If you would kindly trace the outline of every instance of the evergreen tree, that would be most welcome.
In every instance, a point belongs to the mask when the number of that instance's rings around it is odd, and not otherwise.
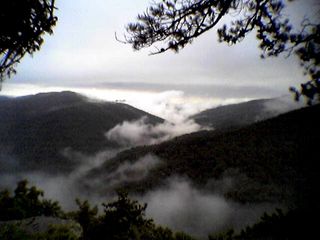
[[[9,77],[16,72],[15,67],[26,54],[32,54],[40,49],[41,46],[44,41],[43,37],[44,33],[53,34],[53,28],[56,24],[58,18],[54,15],[55,5],[55,0],[1,0],[0,3],[0,87],[2,81],[7,77]]]
[[[242,41],[250,32],[255,31],[262,53],[261,57],[277,56],[284,52],[288,54],[295,53],[304,69],[304,72],[310,77],[310,81],[302,84],[300,91],[294,88],[290,88],[296,95],[297,100],[301,95],[306,96],[310,104],[313,99],[320,97],[320,27],[319,16],[314,19],[305,18],[301,24],[301,29],[293,28],[292,23],[294,16],[289,16],[284,13],[286,4],[293,0],[177,0],[160,0],[155,2],[142,14],[138,15],[138,22],[128,24],[125,38],[125,42],[130,44],[137,50],[157,44],[156,50],[153,54],[163,53],[168,50],[172,50],[177,52],[195,39],[208,31],[217,27],[219,23],[230,22],[217,29],[220,42],[225,42],[232,45]],[[319,4],[314,6],[320,12],[319,9]]]

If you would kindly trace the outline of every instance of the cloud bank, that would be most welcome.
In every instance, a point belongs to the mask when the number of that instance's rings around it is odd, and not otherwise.
[[[148,145],[160,143],[178,136],[181,135],[202,130],[202,127],[194,122],[193,120],[185,120],[178,123],[180,124],[174,124],[166,121],[163,123],[154,125],[149,123],[147,117],[144,117],[136,121],[125,121],[122,123],[117,125],[105,134],[108,140],[118,142],[121,146],[128,147],[143,145]]]

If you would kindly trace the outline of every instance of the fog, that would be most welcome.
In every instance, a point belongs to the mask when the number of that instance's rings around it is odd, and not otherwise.
[[[79,160],[79,164],[73,171],[68,174],[59,173],[55,175],[48,174],[44,171],[23,171],[17,166],[6,173],[0,174],[0,188],[7,188],[13,190],[18,182],[25,179],[29,181],[30,186],[33,185],[45,191],[45,198],[52,199],[58,201],[65,210],[70,210],[75,208],[75,198],[86,199],[90,199],[90,194],[87,192],[80,191],[78,185],[79,180],[83,178],[88,171],[99,166],[108,159],[114,157],[121,149],[111,149],[96,153],[95,155],[87,155],[67,148],[62,151],[62,154],[66,157],[73,160],[75,159]],[[9,166],[3,158],[0,162],[2,166]],[[95,196],[92,200],[95,202],[100,202],[105,199],[99,199]],[[7,160],[10,162],[11,158]]]
[[[96,195],[102,197],[111,197],[115,195],[115,190],[124,185],[125,184],[137,182],[142,180],[149,175],[149,171],[157,167],[161,164],[161,160],[156,156],[151,154],[148,154],[144,156],[133,162],[126,161],[115,166],[113,165],[108,168],[101,166],[102,170],[92,176],[88,175],[81,179],[80,185],[78,186],[81,191],[87,191],[91,196]],[[94,171],[95,169],[91,169]]]
[[[146,217],[154,219],[155,223],[160,225],[167,226],[175,231],[184,231],[196,237],[205,239],[208,234],[225,230],[231,228],[239,229],[248,225],[255,223],[264,212],[273,210],[276,206],[269,204],[261,204],[243,205],[224,198],[222,189],[226,189],[230,188],[230,179],[210,180],[210,185],[214,185],[217,191],[210,191],[198,189],[192,185],[191,180],[177,176],[167,180],[165,185],[160,188],[152,190],[143,195],[131,195],[132,199],[137,199],[141,203],[147,203]],[[105,174],[89,181],[86,190],[79,185],[88,171],[100,166],[104,162],[113,157],[117,151],[113,150],[105,151],[92,156],[86,156],[80,153],[67,149],[64,153],[70,156],[76,156],[82,159],[81,163],[78,168],[68,175],[61,175],[53,176],[40,172],[9,174],[1,174],[0,188],[9,187],[12,191],[17,181],[24,179],[28,179],[30,183],[45,191],[45,198],[51,199],[59,201],[64,210],[73,210],[76,208],[75,199],[89,200],[90,203],[99,206],[103,203],[114,199],[115,193],[114,189],[125,183],[130,183],[139,181],[148,176],[149,171],[161,164],[161,159],[152,155],[147,155],[132,163],[128,162],[121,163],[114,171]]]
[[[222,179],[216,180],[212,179],[208,182],[207,186],[201,189],[197,188],[193,185],[191,180],[180,176],[171,177],[167,179],[162,187],[152,190],[143,195],[130,195],[133,199],[137,199],[141,203],[147,203],[147,217],[154,219],[156,224],[167,226],[176,231],[184,231],[196,237],[205,239],[208,234],[232,228],[239,229],[257,221],[264,211],[272,211],[276,206],[269,204],[259,204],[243,205],[224,198],[223,193],[230,189],[238,179],[231,179],[227,173]],[[119,152],[121,149],[109,149],[90,156],[67,148],[62,153],[69,158],[78,158],[80,163],[78,167],[68,175],[48,175],[43,172],[18,172],[15,174],[1,174],[0,188],[9,187],[12,191],[17,181],[24,179],[28,179],[31,185],[35,185],[39,188],[45,190],[45,198],[51,199],[59,201],[64,210],[74,210],[76,206],[75,199],[89,200],[89,203],[101,206],[101,203],[113,200],[115,196],[115,189],[123,184],[131,183],[143,180],[149,174],[151,170],[161,165],[163,160],[152,154],[145,155],[134,162],[125,161],[116,167],[111,168],[112,171],[106,169],[103,174],[87,180],[85,189],[81,185],[87,173],[93,169],[100,168]]]
[[[159,158],[150,154],[149,154],[145,156],[132,163],[127,161],[122,164],[113,172],[109,174],[110,182],[109,180],[107,184],[112,186],[123,182],[130,182],[137,181],[141,180],[147,176],[150,170],[156,167],[160,162]]]
[[[190,180],[179,177],[174,177],[167,180],[167,186],[148,192],[146,195],[138,197],[142,202],[148,203],[147,211],[147,215],[153,218],[155,222],[172,228],[180,231],[184,231],[194,236],[202,238],[206,238],[208,234],[225,230],[232,228],[239,230],[249,224],[255,223],[264,212],[273,210],[276,206],[269,204],[239,204],[226,199],[219,192],[209,192],[197,189],[192,184]],[[216,184],[220,185],[225,181],[221,181]],[[223,189],[226,186],[218,186]]]
[[[300,101],[295,101],[293,97],[290,95],[287,95],[273,99],[268,100],[270,101],[265,101],[264,104],[264,109],[265,111],[273,113],[274,116],[304,107],[306,106],[306,104],[302,98]]]
[[[167,121],[157,124],[151,124],[146,117],[133,121],[124,121],[103,134],[110,141],[116,142],[121,146],[116,149],[107,148],[92,155],[85,154],[67,147],[59,151],[68,160],[77,162],[77,166],[68,174],[58,173],[54,175],[48,175],[45,171],[31,172],[25,172],[21,170],[21,162],[12,156],[0,152],[0,188],[8,188],[13,190],[17,182],[23,179],[28,179],[30,183],[45,191],[45,198],[59,201],[65,211],[73,210],[76,206],[75,199],[88,200],[92,204],[99,205],[104,202],[114,199],[115,189],[129,183],[136,183],[143,180],[156,168],[162,164],[165,160],[151,154],[145,155],[135,161],[127,160],[109,168],[105,166],[120,152],[135,146],[155,144],[168,140],[180,135],[203,130],[201,126],[187,118],[195,113],[194,109],[188,112],[186,107],[179,108],[177,104],[167,102],[166,115],[171,115],[171,122]],[[190,179],[180,176],[171,177],[165,180],[165,184],[142,195],[131,195],[132,198],[137,199],[142,203],[147,203],[147,216],[154,219],[155,223],[167,226],[176,231],[184,231],[199,238],[206,238],[208,234],[232,228],[239,229],[257,221],[263,212],[273,210],[276,206],[269,203],[245,205],[234,202],[224,197],[224,193],[233,186],[233,182],[237,182],[237,174],[231,179],[229,175],[217,180],[211,179],[204,188],[195,187]],[[265,110],[279,114],[296,108],[298,106],[286,97],[279,100],[269,101],[264,105]],[[87,178],[90,172],[102,168],[102,173],[92,178]],[[162,105],[161,100],[158,105]]]

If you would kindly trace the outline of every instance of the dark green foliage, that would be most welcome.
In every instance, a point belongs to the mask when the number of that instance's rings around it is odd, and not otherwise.
[[[310,81],[301,85],[300,91],[294,88],[290,89],[296,94],[297,99],[302,95],[307,98],[310,104],[315,98],[319,98],[320,88],[320,25],[318,17],[314,20],[305,18],[301,25],[300,29],[292,27],[291,23],[294,17],[283,13],[285,9],[285,1],[279,0],[251,0],[247,1],[239,0],[228,0],[224,1],[218,0],[162,0],[154,3],[142,14],[138,15],[138,21],[127,26],[128,35],[125,40],[137,50],[142,48],[149,47],[156,43],[160,45],[153,54],[161,53],[170,50],[177,52],[191,42],[196,38],[210,30],[220,25],[221,22],[228,23],[217,29],[220,42],[225,42],[232,45],[242,41],[250,32],[255,31],[259,46],[262,51],[261,57],[277,56],[284,52],[288,54],[295,52],[306,74],[310,77]]]
[[[14,192],[14,196],[11,196],[9,191],[7,190],[0,192],[0,221],[4,221],[22,219],[42,215],[47,216],[51,216],[55,217],[61,215],[61,209],[58,203],[50,200],[43,199],[43,191],[39,190],[33,186],[28,188],[28,184],[27,179],[19,182]]]
[[[232,229],[226,231],[222,232],[221,232],[211,235],[208,236],[209,240],[232,240],[234,235],[234,230]]]
[[[17,225],[13,224],[6,224],[8,225],[0,226],[0,239],[3,240],[35,240],[31,236],[24,231],[20,229]]]
[[[170,229],[158,226],[150,219],[146,218],[145,213],[147,205],[145,204],[141,205],[138,201],[132,200],[129,198],[127,193],[123,192],[118,192],[118,196],[116,200],[108,203],[102,204],[103,208],[103,214],[99,215],[97,213],[97,207],[91,207],[87,201],[82,202],[77,200],[79,210],[70,214],[70,216],[80,223],[83,229],[83,239],[86,240],[112,239],[117,240],[125,240],[129,239],[138,240],[193,240],[193,238],[183,232],[173,233]]]
[[[33,240],[79,240],[79,237],[74,233],[72,231],[69,227],[68,225],[64,226],[52,226],[44,233],[36,234],[32,234],[31,236]]]
[[[172,231],[168,228],[160,227],[162,226],[158,226],[151,229],[150,230],[152,231],[146,231],[148,232],[148,236],[144,239],[153,240],[159,239],[168,240],[172,240],[174,239],[174,235]]]
[[[315,217],[319,212],[314,209],[304,209],[300,208],[291,210],[285,214],[278,208],[275,213],[271,214],[264,214],[261,218],[261,220],[252,226],[249,226],[237,233],[232,230],[227,232],[214,234],[209,236],[209,240],[260,240],[275,239],[279,240],[290,239],[313,239],[317,234],[317,222]]]
[[[0,3],[0,84],[7,77],[16,72],[15,65],[23,58],[25,54],[32,54],[39,50],[44,40],[42,36],[46,33],[53,34],[53,28],[57,22],[57,18],[54,14],[55,6],[55,0],[2,0]]]
[[[157,226],[152,220],[145,217],[146,204],[142,205],[138,202],[129,198],[127,194],[123,192],[118,192],[118,198],[114,201],[109,203],[103,204],[104,210],[103,215],[98,215],[97,207],[91,207],[87,201],[82,202],[77,199],[78,211],[67,214],[81,224],[83,228],[83,234],[80,239],[85,240],[97,240],[101,239],[120,240],[190,240],[195,240],[194,238],[182,232],[173,232],[168,228]],[[311,208],[298,208],[290,210],[285,214],[279,208],[272,214],[264,214],[260,221],[237,232],[230,230],[209,235],[209,240],[254,240],[277,239],[311,239],[315,236],[317,229],[317,222],[315,218],[319,213],[318,209]],[[0,240],[75,240],[79,239],[78,233],[74,232],[71,226],[67,225],[55,225],[51,226],[44,232],[40,232],[28,233],[19,227],[19,223],[13,223],[8,222],[0,224]],[[26,180],[18,184],[15,193],[19,198],[26,196],[31,191],[26,186]],[[35,188],[31,195],[39,196],[40,191]],[[8,192],[2,192],[1,199],[8,198]],[[17,205],[13,212],[18,212],[22,209]]]
[[[72,218],[78,222],[81,226],[83,230],[83,239],[91,239],[91,237],[90,236],[94,234],[93,232],[95,228],[95,227],[99,222],[97,214],[98,214],[98,210],[97,206],[91,207],[88,201],[83,201],[82,203],[79,199],[75,199],[78,206],[79,210],[75,212],[71,213]]]
[[[136,238],[136,236],[140,234],[140,229],[150,226],[152,221],[145,218],[146,204],[140,205],[137,201],[129,200],[127,193],[119,192],[118,196],[118,200],[107,204],[103,204],[104,208],[104,215],[102,218],[102,225],[105,230],[110,234],[107,234],[115,239],[125,239]]]
[[[153,226],[152,220],[146,219],[145,214],[146,205],[141,205],[136,201],[129,199],[127,194],[120,192],[117,200],[103,205],[104,209],[104,214],[96,218],[96,208],[91,209],[87,202],[85,202],[79,205],[82,218],[80,224],[84,227],[85,239],[103,239],[107,236],[111,239],[125,240],[126,239],[138,239],[152,228]]]
[[[19,227],[19,224],[5,224],[7,225],[0,226],[0,239],[3,240],[78,240],[79,238],[77,235],[70,230],[69,226],[51,226],[46,232],[40,233],[28,233],[23,230]]]
[[[177,232],[175,235],[175,239],[178,240],[195,240],[195,238],[191,237],[192,236],[186,234],[183,232]]]

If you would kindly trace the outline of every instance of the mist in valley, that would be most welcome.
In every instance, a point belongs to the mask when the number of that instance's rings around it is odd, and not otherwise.
[[[44,190],[46,198],[59,201],[64,210],[72,210],[76,208],[75,199],[88,200],[92,204],[100,206],[104,202],[114,199],[116,189],[124,184],[138,182],[146,178],[151,170],[161,165],[163,160],[154,155],[148,154],[134,162],[124,162],[117,166],[110,172],[106,172],[104,176],[88,181],[84,180],[89,172],[102,167],[122,151],[136,146],[157,144],[181,135],[206,129],[187,117],[179,120],[175,123],[166,121],[162,123],[154,124],[149,123],[147,116],[134,121],[125,121],[115,126],[104,134],[107,139],[118,144],[119,148],[107,148],[92,155],[86,154],[68,147],[60,150],[60,154],[68,160],[77,163],[75,168],[67,174],[61,173],[49,174],[44,171],[20,171],[20,162],[13,157],[2,155],[0,159],[1,168],[0,183],[0,188],[6,188],[13,189],[18,181],[26,179],[33,185]],[[209,233],[221,231],[231,228],[239,229],[257,221],[264,211],[273,211],[276,206],[268,203],[254,204],[240,204],[225,198],[223,189],[230,188],[230,184],[238,180],[227,178],[216,180],[211,180],[208,185],[213,186],[210,191],[206,189],[200,189],[193,184],[191,179],[181,176],[175,176],[165,180],[165,184],[159,188],[151,190],[143,194],[132,194],[132,198],[137,199],[142,203],[147,203],[147,216],[154,219],[156,223],[166,226],[178,231],[183,231],[204,239]],[[267,105],[268,109],[272,109],[272,105]]]
[[[209,183],[215,186],[216,191],[209,191],[205,189],[199,189],[193,185],[191,180],[181,176],[177,176],[167,179],[165,185],[157,189],[153,189],[143,194],[131,194],[130,197],[137,200],[141,203],[147,203],[146,217],[154,219],[155,223],[168,227],[176,231],[183,231],[191,235],[205,240],[208,234],[230,229],[231,228],[238,230],[257,221],[265,211],[271,212],[275,209],[276,205],[267,203],[261,204],[242,204],[234,202],[225,198],[221,189],[225,189],[230,187],[230,179],[222,179]],[[111,150],[99,153],[93,156],[86,156],[78,152],[67,151],[70,156],[76,156],[81,159],[81,163],[74,171],[67,175],[49,175],[43,172],[18,172],[15,174],[2,174],[0,188],[7,188],[13,190],[17,182],[26,178],[31,185],[35,185],[40,189],[44,190],[45,198],[59,201],[64,210],[70,211],[76,209],[75,199],[88,200],[91,204],[100,207],[102,203],[110,202],[115,199],[116,195],[115,189],[125,183],[131,183],[143,180],[149,173],[154,168],[161,164],[161,159],[152,155],[147,155],[133,163],[126,162],[117,167],[115,171],[107,174],[101,179],[97,179],[88,183],[93,191],[87,191],[80,185],[87,172],[100,166],[114,156],[118,150]]]

